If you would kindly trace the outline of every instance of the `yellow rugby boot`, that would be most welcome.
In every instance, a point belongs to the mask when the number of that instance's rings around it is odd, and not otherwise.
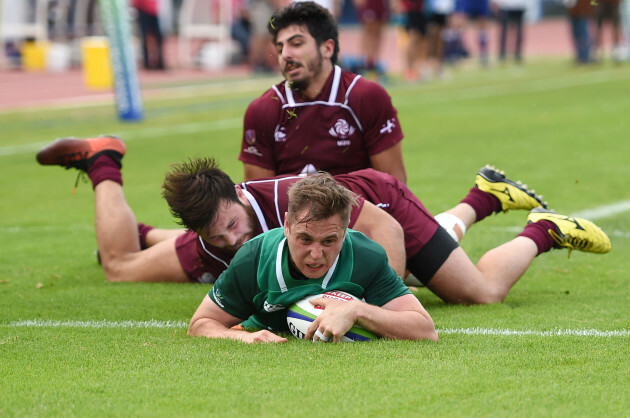
[[[476,177],[475,185],[482,191],[491,194],[499,199],[503,212],[517,209],[530,210],[537,207],[547,208],[547,204],[543,199],[542,195],[537,195],[534,190],[529,190],[528,186],[519,182],[515,182],[507,178],[504,172],[495,168],[494,166],[487,165],[480,169]]]
[[[529,214],[527,218],[528,223],[533,223],[543,220],[549,221],[555,225],[555,230],[549,229],[548,231],[555,243],[554,248],[569,248],[569,253],[574,249],[586,252],[601,253],[606,253],[612,249],[612,245],[610,239],[600,228],[590,221],[583,219],[558,214],[551,210],[540,208],[534,208]]]

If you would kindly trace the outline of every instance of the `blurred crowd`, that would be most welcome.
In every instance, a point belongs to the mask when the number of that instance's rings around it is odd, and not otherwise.
[[[384,31],[395,29],[404,69],[401,76],[408,81],[421,81],[443,76],[445,68],[467,60],[475,60],[482,66],[509,61],[520,64],[526,59],[524,46],[529,24],[551,16],[564,18],[573,43],[572,54],[576,64],[585,65],[609,59],[620,62],[629,60],[630,0],[315,0],[328,9],[339,22],[341,29],[360,28],[360,53],[354,56],[342,55],[340,64],[352,71],[377,79],[388,75],[388,66],[382,55]],[[267,30],[267,25],[272,12],[293,0],[121,0],[127,4],[134,31],[138,40],[138,54],[145,70],[162,70],[183,65],[184,58],[166,60],[164,39],[189,37],[195,44],[190,49],[190,62],[198,67],[205,64],[246,65],[255,73],[275,72],[277,66]],[[85,36],[103,35],[97,0],[0,0],[0,41],[4,47],[3,66],[19,67],[24,44],[44,38],[48,41],[70,42]],[[489,37],[496,33],[497,39],[490,41]]]

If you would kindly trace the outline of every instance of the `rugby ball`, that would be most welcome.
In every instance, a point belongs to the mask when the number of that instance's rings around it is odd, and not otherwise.
[[[322,298],[329,298],[345,302],[359,299],[348,293],[337,290],[333,290],[320,294],[314,295],[310,295],[300,300],[288,308],[287,313],[287,322],[292,335],[299,339],[303,339],[309,326],[320,314],[324,309],[324,307],[312,305],[309,301],[313,299]],[[342,342],[367,341],[378,338],[377,335],[355,324],[340,340]]]

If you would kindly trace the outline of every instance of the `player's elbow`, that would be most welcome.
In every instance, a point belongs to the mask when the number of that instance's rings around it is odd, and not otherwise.
[[[187,331],[187,335],[193,337],[202,335],[201,331],[202,327],[201,328],[200,319],[202,318],[194,317],[190,320],[189,326]]]
[[[417,333],[414,339],[421,340],[425,340],[438,341],[439,337],[432,320],[430,319],[424,318],[417,330]]]
[[[427,339],[436,342],[439,340],[439,337],[437,332],[434,327],[430,332],[429,331],[425,337],[425,339]]]

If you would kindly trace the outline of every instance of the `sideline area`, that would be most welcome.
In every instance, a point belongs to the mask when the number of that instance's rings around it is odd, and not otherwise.
[[[31,72],[15,70],[0,70],[0,110],[20,109],[74,102],[84,103],[97,102],[105,102],[113,100],[113,92],[106,90],[90,90],[84,85],[82,68],[74,68],[68,71],[58,73],[44,72]],[[216,70],[184,69],[175,67],[173,58],[177,56],[176,46],[178,42],[173,38],[167,42],[167,71],[153,71],[139,70],[139,77],[143,94],[151,94],[152,91],[168,85],[194,83],[224,79],[241,79],[254,76],[246,65],[231,66]],[[524,58],[526,67],[528,59],[544,57],[566,57],[569,64],[572,51],[568,22],[561,17],[542,21],[526,26],[525,51]],[[382,47],[382,59],[389,74],[398,74],[402,69],[401,34],[398,28],[389,26]],[[359,32],[356,26],[343,26],[340,33],[341,56],[359,55]],[[466,65],[478,65],[475,58],[476,54],[475,29],[470,25],[464,34],[465,43],[471,50],[472,57],[462,64]],[[498,35],[496,24],[490,27],[489,46],[492,58],[496,56],[496,47]],[[280,79],[279,72],[275,78]]]

